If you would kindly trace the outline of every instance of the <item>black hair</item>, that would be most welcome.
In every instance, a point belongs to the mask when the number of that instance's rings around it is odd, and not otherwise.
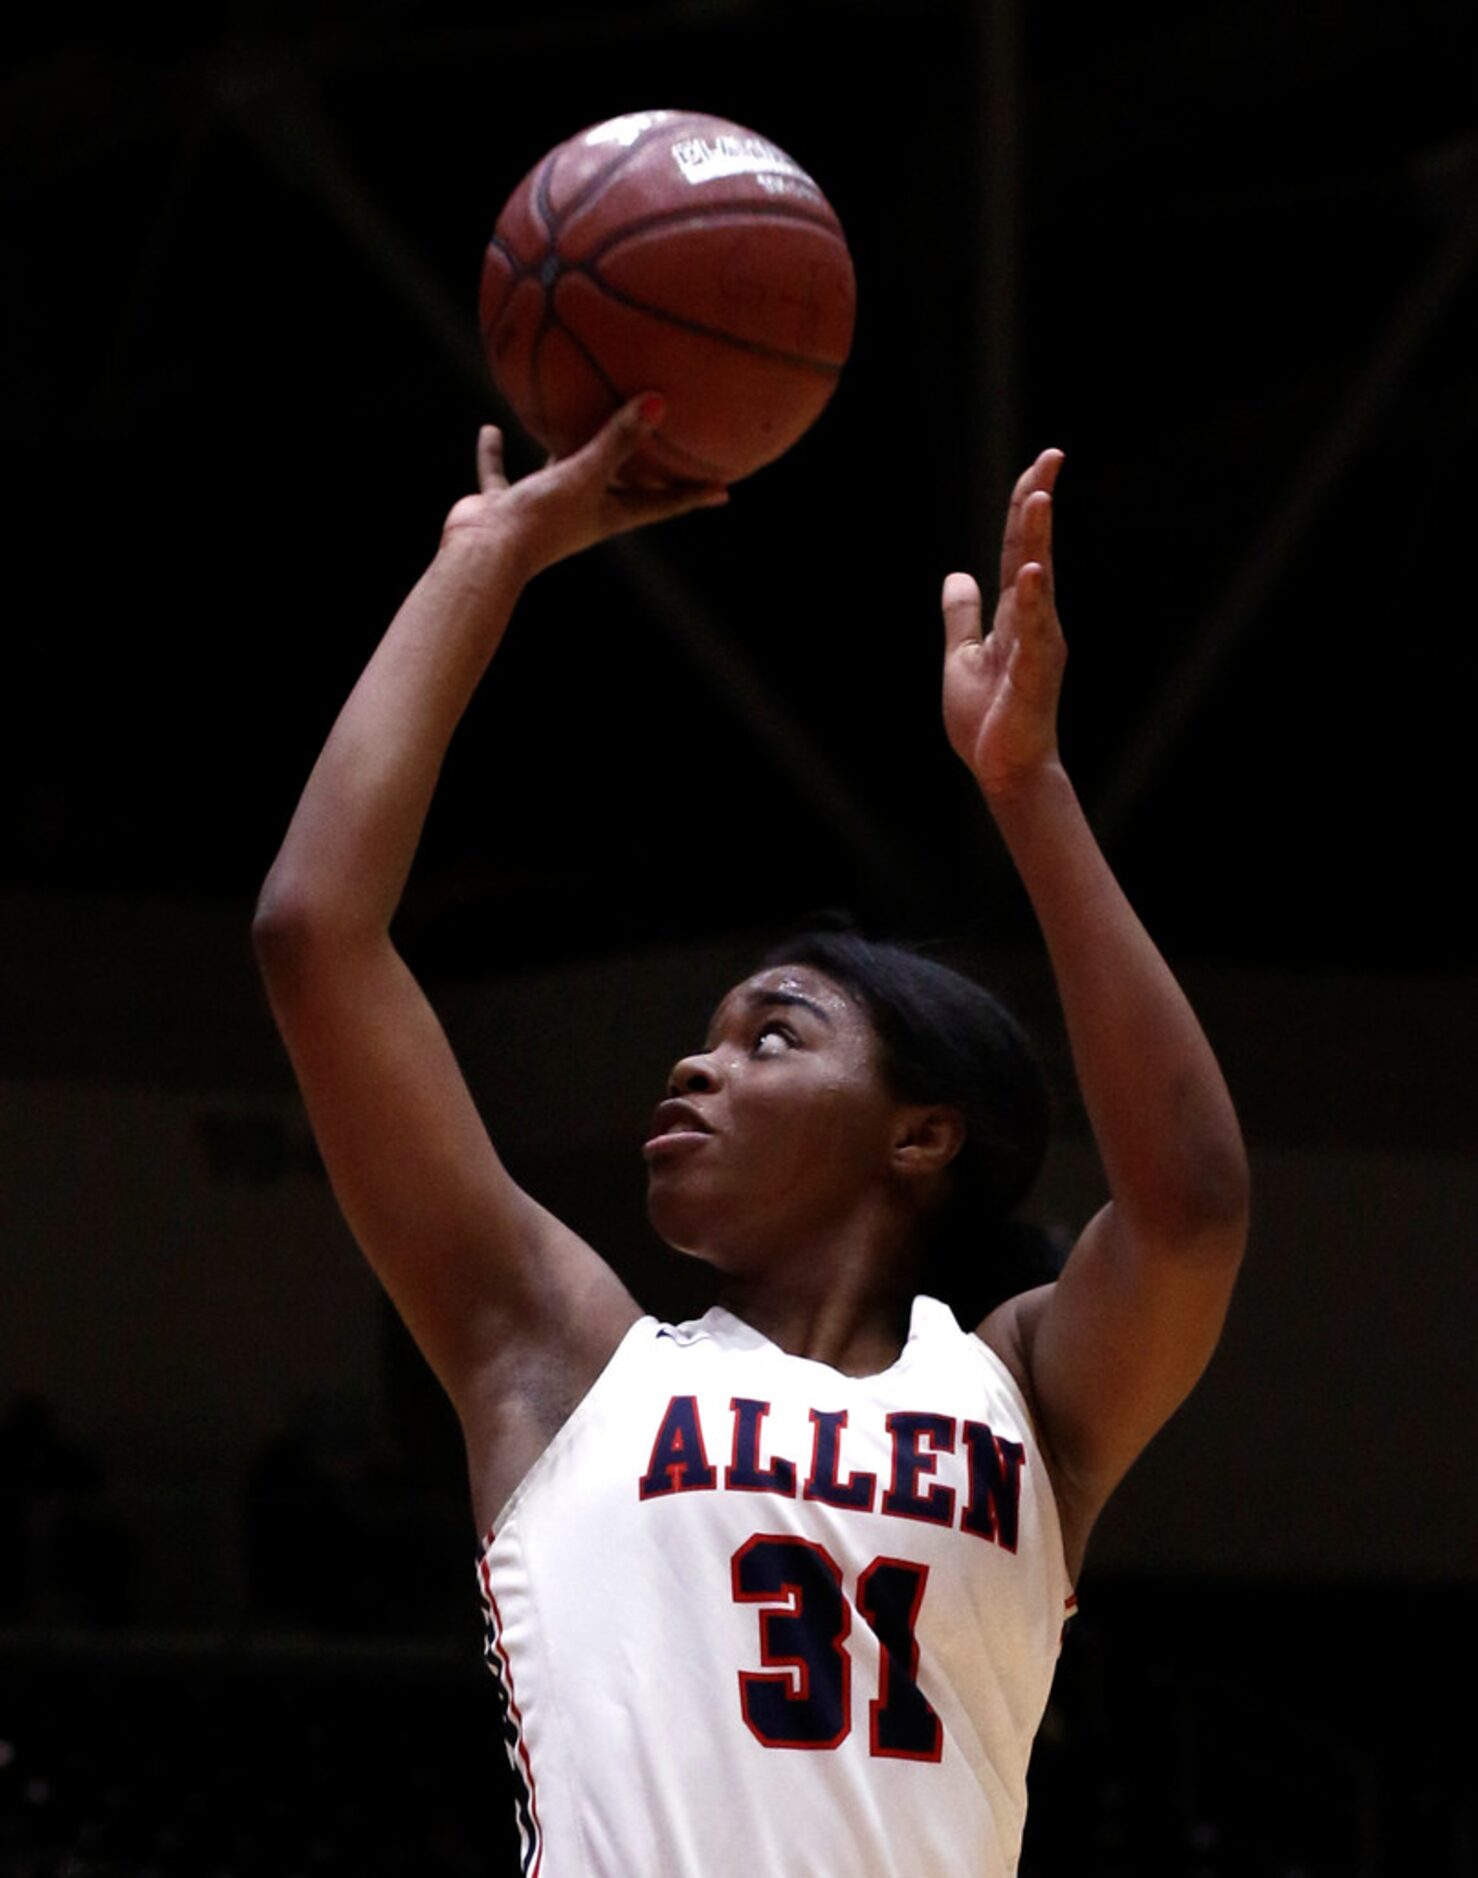
[[[1056,1277],[1061,1257],[1049,1234],[1010,1217],[1034,1184],[1046,1156],[1051,1120],[1047,1082],[1035,1051],[1018,1021],[981,984],[911,946],[869,939],[855,929],[805,931],[768,950],[760,969],[802,963],[823,972],[864,1009],[879,1042],[881,1070],[890,1093],[904,1102],[948,1103],[962,1111],[965,1142],[949,1167],[942,1201],[928,1218],[919,1279],[923,1289],[944,1299],[968,1328],[980,1321],[997,1302]]]

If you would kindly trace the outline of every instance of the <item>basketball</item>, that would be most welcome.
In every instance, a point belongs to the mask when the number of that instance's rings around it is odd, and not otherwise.
[[[484,259],[479,298],[480,332],[494,383],[530,436],[553,455],[565,455],[587,441],[618,407],[645,390],[664,395],[667,416],[632,465],[636,482],[735,481],[779,457],[813,424],[831,397],[852,344],[856,279],[841,223],[815,181],[781,149],[751,130],[711,115],[656,109],[617,117],[582,131],[550,151],[518,185],[499,216]]]

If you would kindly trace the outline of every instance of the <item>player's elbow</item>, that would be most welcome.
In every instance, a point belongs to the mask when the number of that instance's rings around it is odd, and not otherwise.
[[[1226,1137],[1180,1143],[1180,1152],[1167,1160],[1163,1155],[1135,1181],[1123,1183],[1115,1196],[1115,1210],[1130,1241],[1145,1258],[1174,1265],[1222,1266],[1234,1273],[1242,1257],[1248,1234],[1251,1198],[1248,1162],[1236,1131]]]
[[[304,965],[311,946],[311,922],[305,917],[304,910],[281,899],[265,896],[257,903],[250,929],[251,946],[258,972],[277,1012],[302,980]]]
[[[1247,1157],[1239,1139],[1208,1169],[1200,1211],[1205,1232],[1240,1259],[1249,1231],[1251,1204],[1251,1176]]]
[[[1180,1257],[1239,1261],[1247,1238],[1251,1201],[1249,1165],[1237,1117],[1222,1086],[1190,1077],[1179,1091],[1172,1118],[1160,1132],[1142,1191],[1149,1203],[1143,1223],[1152,1239]]]
[[[260,973],[270,986],[285,986],[301,978],[314,963],[341,952],[350,936],[332,909],[319,904],[311,894],[287,890],[269,880],[257,902],[250,929],[251,945]]]
[[[253,953],[261,970],[270,973],[286,964],[311,942],[314,924],[311,908],[301,899],[274,889],[270,881],[264,887],[254,910],[250,931]]]
[[[1178,1256],[1238,1265],[1242,1257],[1248,1236],[1251,1202],[1250,1168],[1239,1136],[1227,1140],[1203,1144],[1191,1163],[1184,1168],[1166,1223],[1165,1236]]]

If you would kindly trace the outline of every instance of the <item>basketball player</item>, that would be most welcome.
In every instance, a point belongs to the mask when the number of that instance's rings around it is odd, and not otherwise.
[[[479,440],[480,493],[452,507],[439,551],[371,659],[320,755],[262,896],[254,936],[272,1002],[345,1217],[457,1409],[466,1438],[489,1638],[517,1783],[524,1871],[560,1878],[1000,1878],[1018,1863],[1028,1759],[1089,1530],[1117,1481],[1195,1383],[1216,1344],[1245,1239],[1248,1177],[1232,1104],[1191,1010],[1107,868],[1059,760],[1054,722],[1065,653],[1053,602],[1049,536],[1058,453],[1047,451],[1022,476],[1009,509],[993,627],[983,635],[979,588],[965,573],[944,582],[946,733],[978,783],[1038,912],[1111,1198],[1078,1238],[1057,1281],[1013,1294],[964,1327],[928,1290],[942,1258],[989,1264],[992,1227],[1029,1179],[1041,1149],[1041,1094],[1015,1029],[989,998],[931,963],[844,938],[789,947],[721,999],[700,1049],[676,1063],[646,1144],[652,1221],[670,1245],[717,1268],[723,1302],[694,1324],[657,1324],[595,1251],[516,1186],[492,1149],[442,1031],[387,935],[447,747],[526,581],[552,563],[616,532],[724,499],[722,489],[625,490],[620,470],[662,413],[655,397],[629,405],[586,449],[509,486],[495,429]]]

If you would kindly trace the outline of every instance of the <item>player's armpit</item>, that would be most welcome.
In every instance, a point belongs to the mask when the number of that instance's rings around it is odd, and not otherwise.
[[[1210,1360],[1221,1334],[1242,1253],[1245,1226],[1233,1216],[1172,1250],[1133,1244],[1112,1204],[1090,1220],[1056,1283],[1011,1300],[987,1318],[979,1333],[1019,1375],[1037,1421],[1063,1513],[1070,1568],[1076,1571],[1089,1529],[1111,1494],[1146,1446],[1189,1394]]]
[[[458,1410],[486,1390],[489,1370],[520,1371],[534,1358],[542,1372],[553,1362],[578,1387],[593,1379],[640,1310],[597,1253],[514,1183],[497,1156],[442,1027],[420,987],[386,935],[317,932],[271,912],[260,914],[252,932],[258,960],[337,1199],[354,1236]]]

